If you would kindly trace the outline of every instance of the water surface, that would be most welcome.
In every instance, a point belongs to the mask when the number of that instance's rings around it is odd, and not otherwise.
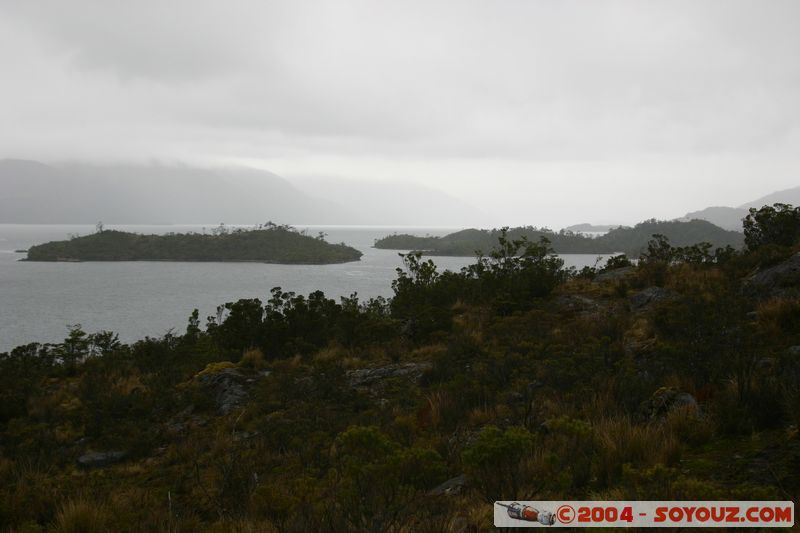
[[[282,265],[255,263],[138,262],[100,262],[64,263],[18,262],[25,256],[14,251],[52,240],[66,239],[72,234],[85,235],[96,230],[91,225],[0,225],[0,352],[31,342],[55,342],[64,339],[69,324],[81,324],[86,331],[111,330],[119,333],[122,340],[128,342],[148,336],[159,336],[171,329],[182,332],[193,309],[199,309],[201,318],[214,314],[217,305],[242,298],[268,299],[271,288],[278,286],[302,295],[321,289],[327,296],[336,298],[356,293],[363,299],[378,296],[391,296],[391,283],[401,262],[397,251],[371,248],[375,239],[394,233],[444,235],[462,228],[418,228],[339,226],[298,226],[315,236],[320,230],[326,233],[328,242],[344,242],[362,251],[364,255],[359,262],[331,265]],[[107,225],[107,229],[151,233],[203,231],[202,225],[140,226]],[[434,257],[440,269],[457,270],[473,262],[470,257]],[[593,265],[598,255],[564,255],[566,266]]]

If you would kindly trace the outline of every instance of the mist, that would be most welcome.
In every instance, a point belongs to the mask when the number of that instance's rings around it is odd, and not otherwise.
[[[476,2],[260,2],[240,0],[218,5],[204,2],[16,2],[0,0],[0,57],[4,71],[0,95],[0,158],[22,158],[50,164],[183,165],[204,168],[243,166],[267,170],[286,179],[342,179],[372,182],[402,182],[452,196],[497,223],[563,226],[581,220],[627,224],[648,217],[669,218],[712,205],[735,205],[796,184],[800,142],[800,64],[795,60],[800,41],[796,27],[800,6],[790,1],[625,2],[508,2],[498,5]]]

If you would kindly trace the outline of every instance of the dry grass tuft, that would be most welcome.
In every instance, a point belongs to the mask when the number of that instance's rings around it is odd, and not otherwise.
[[[657,424],[635,425],[628,416],[621,417],[602,419],[594,426],[597,477],[609,484],[617,480],[621,474],[623,465],[630,464],[636,467],[645,467],[661,463],[667,465],[675,464],[680,456],[680,445],[674,434],[663,425]]]
[[[257,371],[261,370],[265,367],[266,361],[263,352],[257,348],[252,348],[244,352],[239,362],[239,366],[245,368]]]
[[[446,411],[452,402],[451,398],[448,392],[443,390],[436,390],[425,394],[426,404],[418,413],[418,423],[420,427],[426,427],[432,429],[437,428],[441,422],[443,412]]]
[[[800,323],[800,300],[794,299],[772,298],[759,304],[757,308],[757,322],[760,329],[769,336],[781,336]]]
[[[108,518],[104,507],[96,502],[90,502],[81,498],[68,501],[62,505],[57,514],[54,525],[54,531],[58,533],[92,533],[109,531],[107,526]]]

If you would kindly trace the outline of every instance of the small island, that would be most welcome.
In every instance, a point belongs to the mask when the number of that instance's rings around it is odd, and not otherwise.
[[[332,264],[359,261],[363,253],[343,243],[333,244],[324,241],[324,235],[313,237],[284,225],[267,224],[250,229],[229,229],[222,225],[209,234],[201,233],[146,235],[100,228],[96,233],[63,241],[55,241],[30,247],[25,261],[181,261],[204,262],[259,262],[285,264]]]

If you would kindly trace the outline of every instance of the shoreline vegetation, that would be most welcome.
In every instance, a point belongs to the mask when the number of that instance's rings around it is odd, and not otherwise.
[[[103,229],[100,224],[96,233],[84,236],[73,236],[70,240],[50,242],[30,247],[24,261],[78,262],[87,261],[180,261],[203,262],[256,262],[280,264],[312,265],[335,264],[361,260],[362,252],[343,243],[333,244],[327,242],[323,233],[314,237],[288,226],[269,223],[249,229],[238,228],[230,229],[223,225],[213,229],[208,233],[170,233],[163,235],[148,235]]]
[[[508,237],[513,239],[524,238],[535,242],[544,236],[556,253],[583,254],[613,254],[622,253],[634,258],[646,250],[648,242],[654,234],[664,235],[674,246],[689,246],[703,242],[709,243],[712,248],[741,248],[744,238],[742,233],[722,229],[704,220],[680,221],[659,221],[652,219],[630,227],[615,227],[603,235],[594,237],[566,230],[556,231],[529,226],[507,229]],[[471,256],[480,251],[488,252],[496,243],[501,231],[497,229],[490,230],[466,229],[442,237],[401,234],[390,235],[375,241],[374,247],[381,249],[409,250],[422,251],[425,255],[456,256]]]
[[[546,243],[514,238],[502,230],[490,252],[458,272],[442,271],[419,253],[405,254],[388,299],[328,298],[320,291],[304,296],[274,288],[269,295],[225,303],[203,322],[195,309],[184,330],[124,345],[113,332],[88,332],[73,324],[63,343],[23,345],[0,355],[0,523],[10,531],[171,531],[248,532],[361,531],[450,533],[492,531],[494,500],[799,500],[800,480],[800,208],[778,205],[752,211],[744,223],[745,248],[711,250],[711,245],[674,246],[664,235],[653,235],[635,265],[620,255],[599,268],[567,269]]]

